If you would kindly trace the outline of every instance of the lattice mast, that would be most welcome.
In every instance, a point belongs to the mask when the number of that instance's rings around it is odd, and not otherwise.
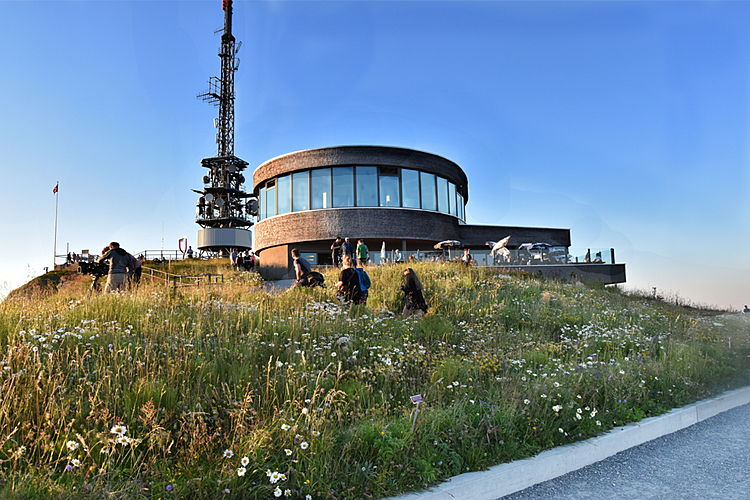
[[[213,158],[206,158],[201,161],[203,167],[209,170],[208,175],[203,176],[204,190],[195,192],[202,195],[198,201],[196,222],[204,228],[239,228],[252,226],[251,218],[255,210],[253,200],[248,200],[252,195],[245,192],[243,185],[245,179],[242,173],[249,164],[234,155],[234,126],[235,122],[234,109],[235,92],[234,88],[235,72],[239,65],[237,53],[242,43],[235,45],[235,39],[232,33],[232,0],[223,0],[224,24],[219,55],[221,62],[221,78],[211,77],[208,83],[208,91],[198,95],[199,99],[213,104],[219,108],[219,115],[215,122],[216,129],[217,156]]]

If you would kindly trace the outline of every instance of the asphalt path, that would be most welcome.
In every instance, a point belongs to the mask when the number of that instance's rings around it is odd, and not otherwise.
[[[586,499],[607,500],[686,499],[750,499],[750,403],[727,411],[689,427],[619,453],[602,461],[502,498],[502,500],[579,500]]]

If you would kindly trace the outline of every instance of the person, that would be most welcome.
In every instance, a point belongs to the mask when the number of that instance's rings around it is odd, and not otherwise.
[[[237,259],[238,255],[236,251],[236,249],[232,249],[232,251],[230,255],[230,260],[232,267],[236,267],[237,263]]]
[[[399,250],[395,248],[394,253],[394,263],[399,263],[403,262],[403,258]]]
[[[470,253],[468,248],[466,248],[465,247],[463,256],[461,258],[461,263],[466,266],[470,266],[471,265],[472,257]]]
[[[109,271],[107,281],[105,287],[105,293],[111,293],[115,291],[124,291],[127,278],[128,272],[132,273],[134,269],[130,254],[120,247],[119,243],[112,241],[109,245],[103,249],[103,255],[97,261],[99,264],[109,259]]]
[[[603,263],[602,256],[601,252],[597,252],[599,253],[596,253],[593,263]]]
[[[300,258],[300,251],[296,248],[294,248],[290,251],[293,258],[293,264],[295,272],[296,281],[294,286],[310,286],[309,276],[312,271],[311,265],[307,260]]]
[[[745,305],[744,308],[743,313],[750,313],[750,308],[748,308],[748,305]]]
[[[342,258],[342,262],[343,268],[339,276],[339,281],[334,285],[339,289],[345,300],[357,304],[362,303],[362,296],[359,275],[355,269],[353,263],[353,258],[349,255],[344,255]]]
[[[364,267],[368,264],[369,256],[369,250],[362,239],[359,239],[356,249],[357,258],[358,258],[359,267]]]
[[[337,236],[335,240],[331,246],[332,256],[332,262],[335,267],[339,267],[341,264],[341,257],[343,242],[340,236]]]
[[[343,261],[343,257],[348,256],[352,259],[355,259],[355,254],[353,245],[349,242],[349,237],[346,237],[342,246],[342,259]]]
[[[240,271],[244,270],[244,252],[240,252],[237,254],[236,263],[236,268],[239,272]]]
[[[132,266],[133,264],[133,270],[130,277],[131,283],[133,285],[136,287],[139,285],[142,273],[142,268],[141,264],[138,259],[134,255],[130,255]]]
[[[248,270],[250,271],[254,271],[256,262],[255,255],[253,251],[251,249],[248,264]]]
[[[189,246],[187,252],[186,251],[188,259],[192,259],[194,251],[193,252],[192,246]]]
[[[427,312],[428,308],[422,293],[423,286],[416,273],[412,268],[408,268],[404,271],[405,283],[400,288],[404,293],[404,308],[401,315],[405,318],[412,316],[420,317]]]
[[[361,296],[361,303],[366,304],[369,294],[368,290],[370,289],[371,283],[369,276],[363,268],[358,267],[354,269],[358,274]]]

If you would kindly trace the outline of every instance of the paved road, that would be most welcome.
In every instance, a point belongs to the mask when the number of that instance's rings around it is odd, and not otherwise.
[[[617,454],[603,461],[508,496],[501,500],[602,500],[636,500],[657,499],[662,500],[723,499],[750,500],[750,403],[730,410],[682,430]]]

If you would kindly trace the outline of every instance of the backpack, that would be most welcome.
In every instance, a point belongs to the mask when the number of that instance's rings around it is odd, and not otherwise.
[[[367,274],[363,269],[359,268],[355,268],[357,272],[359,278],[360,290],[364,292],[368,290],[371,286],[371,282]]]

